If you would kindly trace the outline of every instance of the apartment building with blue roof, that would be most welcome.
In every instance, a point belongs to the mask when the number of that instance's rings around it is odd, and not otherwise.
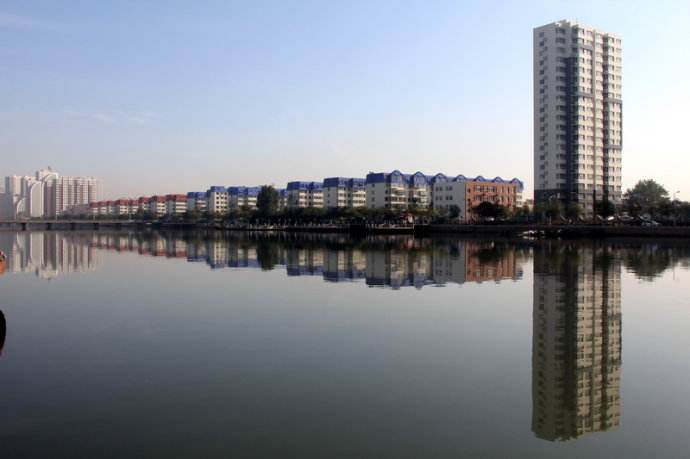
[[[292,181],[287,184],[286,203],[286,208],[305,208],[309,207],[316,208],[324,208],[323,191],[323,182]]]
[[[338,208],[353,208],[366,206],[366,180],[363,178],[329,177],[324,179],[323,186],[323,191],[324,207],[329,209]]]

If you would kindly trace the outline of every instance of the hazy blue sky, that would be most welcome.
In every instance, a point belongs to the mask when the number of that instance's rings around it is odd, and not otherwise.
[[[210,184],[283,184],[290,179],[316,180],[335,175],[364,176],[367,172],[397,169],[413,172],[519,177],[532,189],[532,27],[566,18],[620,34],[623,40],[624,187],[631,186],[638,178],[653,177],[690,200],[688,129],[690,98],[690,2],[572,1],[507,2],[401,1],[150,2],[146,1],[4,1],[0,5],[0,174],[29,173],[47,164],[67,175],[94,175],[103,178],[106,197],[204,190]]]

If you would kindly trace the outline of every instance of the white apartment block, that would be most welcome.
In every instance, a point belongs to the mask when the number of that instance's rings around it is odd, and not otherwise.
[[[149,213],[155,217],[160,217],[166,214],[166,196],[154,196],[149,199]]]
[[[390,173],[369,173],[366,178],[366,207],[371,208],[404,209],[411,207],[423,209],[429,208],[432,204],[432,188],[433,178],[419,172],[412,174],[404,174],[397,170]]]
[[[207,205],[208,201],[206,192],[188,192],[186,202],[188,211],[194,211],[203,212],[207,211]]]
[[[227,188],[228,194],[228,205],[229,209],[233,209],[246,208],[255,209],[258,195],[262,187],[231,186]]]
[[[180,194],[175,194],[171,195],[166,195],[166,206],[165,215],[180,215],[184,214],[187,210],[187,199],[186,195]]]
[[[121,216],[130,215],[134,212],[132,208],[132,202],[128,199],[119,199],[114,202],[114,210],[113,214],[117,216]]]
[[[319,182],[308,182],[294,181],[287,184],[286,206],[289,208],[324,208],[323,184]]]
[[[458,218],[464,221],[467,216],[467,189],[466,182],[454,179],[439,180],[434,183],[433,188],[433,207],[441,212],[448,212],[455,205],[458,210]]]
[[[329,209],[338,208],[354,208],[366,206],[366,180],[361,178],[330,177],[325,179],[323,183],[323,195],[324,207]]]
[[[91,203],[98,200],[100,193],[100,181],[92,177],[74,177],[58,176],[56,174],[45,178],[46,182],[45,194],[46,198],[45,205],[45,211],[48,216],[57,216],[61,215],[72,206],[77,206]]]
[[[209,213],[214,214],[226,214],[229,209],[229,200],[228,193],[226,188],[222,186],[213,186],[207,191],[208,199],[208,209]]]
[[[622,151],[621,39],[613,34],[596,30],[574,22],[564,20],[533,29],[534,114],[534,157],[535,203],[544,203],[556,198],[567,205],[579,204],[588,216],[592,216],[595,203],[608,200],[618,205],[621,201]]]

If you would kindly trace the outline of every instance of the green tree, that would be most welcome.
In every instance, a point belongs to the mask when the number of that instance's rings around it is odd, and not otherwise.
[[[279,205],[279,195],[273,186],[267,185],[261,186],[261,188],[257,197],[257,208],[262,215],[267,216],[273,215],[277,212]]]
[[[596,203],[595,208],[596,213],[604,217],[608,217],[616,214],[616,207],[614,203],[609,200],[604,200]]]
[[[488,201],[484,201],[472,208],[472,212],[476,215],[484,219],[491,218],[501,218],[507,216],[506,208],[499,204],[493,203]]]
[[[577,219],[583,214],[583,210],[581,206],[575,203],[571,203],[566,210],[566,216],[571,219]]]
[[[659,212],[662,207],[668,200],[668,192],[664,187],[653,180],[648,179],[646,180],[640,180],[633,188],[626,191],[624,195],[625,205],[626,210],[632,215],[639,215],[647,213],[652,215]]]
[[[200,219],[201,217],[201,213],[197,210],[193,209],[195,210],[187,210],[183,216],[184,221],[196,221]]]

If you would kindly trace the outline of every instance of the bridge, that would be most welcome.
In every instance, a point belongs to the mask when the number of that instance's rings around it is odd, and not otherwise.
[[[146,226],[145,222],[130,220],[113,220],[59,219],[34,219],[32,220],[0,220],[0,229],[25,231],[30,230],[77,230],[82,229],[87,230],[97,230],[101,228],[118,228],[137,227]]]

